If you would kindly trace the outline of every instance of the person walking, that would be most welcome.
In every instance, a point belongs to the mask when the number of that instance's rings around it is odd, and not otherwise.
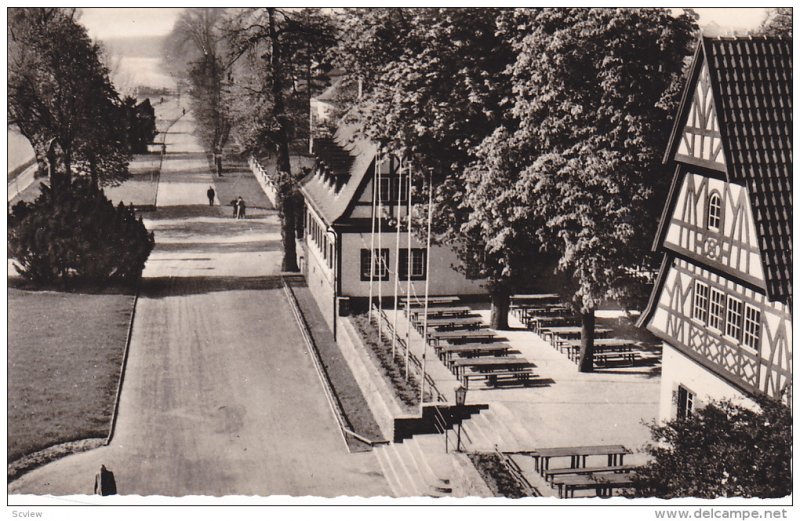
[[[237,200],[237,210],[238,208],[237,217],[239,219],[245,219],[246,217],[246,206],[245,202],[241,196],[239,196]]]
[[[232,206],[232,216],[234,219],[238,218],[238,203],[237,199],[232,199],[229,204]]]
[[[113,495],[117,494],[116,484],[113,472],[107,470],[105,466],[101,464],[100,470],[95,478],[94,493],[103,496]]]
[[[209,203],[209,206],[213,206],[214,204],[215,190],[210,185],[207,191],[207,195]]]

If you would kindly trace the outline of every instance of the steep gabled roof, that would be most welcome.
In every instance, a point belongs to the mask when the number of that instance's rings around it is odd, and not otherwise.
[[[718,118],[727,168],[726,173],[728,181],[745,186],[748,190],[770,299],[785,302],[791,300],[792,289],[792,40],[763,37],[729,37],[725,38],[703,38],[695,55],[691,73],[664,161],[672,160],[692,100],[690,96],[704,62],[708,68],[715,110]],[[658,237],[663,237],[664,225],[662,221]]]
[[[774,300],[786,301],[791,298],[792,288],[792,41],[768,38],[746,38],[703,39],[703,47],[714,89],[716,104],[727,154],[728,172],[731,181],[748,187],[763,262],[769,296]]]
[[[301,190],[307,201],[328,224],[333,224],[346,214],[350,204],[357,195],[358,189],[365,180],[377,151],[377,145],[356,135],[357,126],[353,124],[342,124],[331,139],[315,140],[315,154],[317,158],[317,167],[314,172],[305,178],[301,185]]]

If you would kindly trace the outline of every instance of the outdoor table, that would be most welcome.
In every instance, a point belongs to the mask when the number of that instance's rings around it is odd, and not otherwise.
[[[480,372],[489,372],[489,370],[504,369],[512,370],[533,367],[533,364],[524,358],[510,357],[479,357],[475,358],[465,358],[456,360],[452,362],[452,368],[455,369],[455,376],[460,379],[463,379],[466,368],[470,368]]]
[[[517,294],[511,296],[510,299],[511,303],[514,304],[518,302],[545,301],[551,301],[556,300],[556,302],[560,298],[558,294]]]
[[[441,340],[451,341],[456,341],[477,340],[481,339],[490,340],[496,336],[496,332],[488,329],[479,329],[475,330],[449,331],[435,331],[429,332],[429,339],[434,345],[438,345]]]
[[[528,324],[533,330],[535,332],[539,333],[542,328],[552,326],[573,326],[579,324],[580,322],[578,318],[569,316],[533,316],[528,319]]]
[[[560,447],[555,448],[537,449],[536,452],[540,461],[538,466],[541,475],[544,476],[549,467],[551,458],[566,457],[570,457],[570,468],[586,468],[586,458],[589,456],[599,456],[606,455],[608,458],[608,466],[622,466],[624,463],[624,455],[631,452],[622,445],[598,445],[596,446]]]
[[[629,340],[627,340],[612,338],[614,339],[594,339],[594,353],[600,353],[612,350],[626,352],[632,352],[635,347],[635,343]],[[581,339],[559,339],[556,341],[558,349],[562,352],[566,349],[568,357],[572,360],[576,358],[581,346]]]
[[[450,316],[463,316],[468,315],[472,310],[466,306],[454,306],[452,307],[430,308],[428,310],[428,318]],[[415,308],[410,310],[410,315],[413,320],[418,320],[420,316],[424,315],[424,308]]]
[[[446,329],[475,329],[480,328],[483,324],[481,317],[453,317],[451,318],[446,318],[428,319],[427,324],[429,328]]]
[[[493,354],[496,356],[506,356],[511,347],[508,343],[469,343],[467,344],[460,344],[443,346],[438,348],[438,351],[443,360],[448,367],[452,360],[452,355],[463,355],[467,357],[489,354]]]
[[[446,296],[442,297],[428,297],[428,306],[453,304],[459,301],[459,297],[449,297]],[[424,299],[418,299],[414,298],[410,299],[406,297],[400,297],[400,302],[409,307],[413,308],[420,307],[425,308],[425,303]]]
[[[580,338],[582,331],[582,326],[547,326],[540,329],[545,337],[549,335],[551,337],[550,341],[553,346],[556,347],[556,336],[566,339],[573,338]],[[596,337],[607,334],[612,331],[607,328],[595,328],[594,333]]]

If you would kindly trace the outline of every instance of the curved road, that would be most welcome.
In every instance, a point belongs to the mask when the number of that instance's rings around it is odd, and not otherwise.
[[[9,494],[91,495],[95,471],[104,463],[115,474],[119,494],[180,496],[187,495],[269,495],[364,496],[389,495],[389,489],[373,453],[348,454],[279,283],[280,249],[279,223],[274,211],[248,212],[248,221],[232,221],[227,207],[209,207],[204,196],[208,185],[214,183],[201,148],[191,134],[193,124],[190,113],[173,126],[167,139],[167,153],[158,193],[159,210],[147,216],[146,226],[155,232],[157,245],[145,268],[142,293],[137,308],[115,435],[109,446],[65,458],[31,472],[9,485]]]

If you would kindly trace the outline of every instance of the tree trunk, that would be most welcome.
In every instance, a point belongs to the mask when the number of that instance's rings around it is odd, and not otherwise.
[[[283,85],[281,51],[275,19],[275,8],[266,8],[269,20],[269,32],[271,44],[270,63],[272,75],[273,115],[278,124],[277,137],[277,164],[278,176],[281,180],[277,194],[281,220],[281,233],[284,252],[282,263],[282,271],[299,272],[296,255],[295,230],[296,208],[294,197],[294,189],[290,163],[288,126],[283,95]]]
[[[218,177],[222,177],[222,153],[221,151],[217,153],[215,153],[214,161],[215,163],[216,173]]]
[[[497,330],[509,330],[508,317],[510,305],[510,294],[508,290],[504,288],[497,288],[490,291],[491,307],[490,327]]]
[[[594,339],[594,333],[595,319],[594,310],[589,311],[581,314],[581,341],[579,361],[579,371],[587,373],[593,371]]]

